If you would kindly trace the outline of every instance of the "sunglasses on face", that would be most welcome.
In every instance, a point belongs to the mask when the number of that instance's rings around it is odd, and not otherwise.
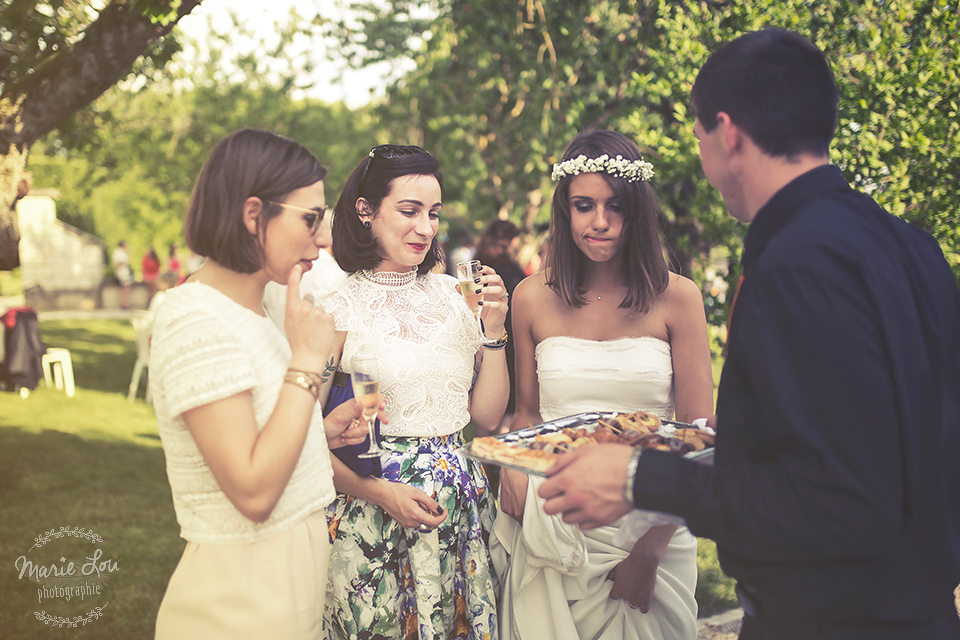
[[[327,210],[327,207],[318,207],[310,209],[285,203],[267,200],[266,202],[282,207],[304,212],[306,214],[303,218],[309,229],[311,234],[316,234]]]
[[[384,159],[391,159],[418,154],[428,154],[423,148],[415,145],[401,145],[385,144],[376,146],[370,150],[367,161],[360,179],[357,192],[358,196],[362,194],[365,181],[374,158],[378,156]]]

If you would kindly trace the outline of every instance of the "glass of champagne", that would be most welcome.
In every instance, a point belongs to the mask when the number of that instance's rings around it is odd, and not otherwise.
[[[477,260],[471,260],[469,261],[461,262],[457,264],[457,275],[460,287],[461,294],[468,308],[474,315],[477,321],[477,326],[484,344],[490,344],[497,341],[487,339],[484,333],[482,323],[480,317],[482,293],[482,287],[480,293],[476,293],[476,289],[480,286],[474,281],[481,276],[481,263]]]
[[[353,370],[351,374],[351,381],[355,397],[362,405],[362,415],[367,424],[370,442],[370,447],[366,452],[358,454],[358,458],[369,458],[378,457],[387,451],[378,446],[374,425],[380,402],[380,381],[377,362],[376,358],[355,358],[352,362]]]

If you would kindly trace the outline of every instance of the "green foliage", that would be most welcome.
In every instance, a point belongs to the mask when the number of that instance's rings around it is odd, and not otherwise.
[[[858,187],[871,194],[883,207],[933,234],[955,261],[960,251],[960,217],[956,211],[960,196],[960,121],[957,116],[960,94],[960,13],[955,2],[929,0],[921,2],[863,2],[836,16],[822,15],[822,20],[833,20],[818,32],[816,42],[830,52],[839,80],[842,95],[839,133],[833,159]]]
[[[19,296],[23,295],[22,279],[20,273],[20,269],[18,268],[11,271],[0,271],[0,296]]]
[[[745,31],[775,24],[799,30],[824,50],[835,69],[842,98],[839,131],[831,157],[853,183],[873,195],[886,208],[934,234],[960,275],[960,231],[956,203],[960,201],[960,153],[957,149],[960,48],[958,14],[946,0],[924,0],[731,3],[605,0],[552,3],[504,0],[396,0],[385,5],[355,4],[356,23],[322,23],[293,16],[278,26],[276,42],[257,42],[239,22],[212,38],[205,57],[180,58],[150,76],[152,82],[118,86],[74,119],[73,129],[49,136],[29,160],[35,186],[57,186],[63,195],[57,206],[63,219],[104,238],[110,246],[125,236],[134,254],[180,239],[180,222],[193,181],[213,144],[229,131],[246,126],[268,128],[301,141],[332,169],[325,186],[332,205],[347,175],[371,145],[388,141],[420,143],[440,158],[445,178],[444,230],[452,236],[481,228],[494,215],[508,216],[530,231],[549,218],[550,167],[576,132],[592,125],[618,130],[633,138],[657,169],[653,184],[662,201],[664,238],[672,265],[702,285],[711,325],[724,325],[730,288],[736,282],[743,228],[726,214],[719,193],[702,177],[688,93],[708,53]],[[318,64],[293,43],[327,34],[340,39],[342,52],[356,64],[412,60],[416,67],[392,85],[384,102],[357,111],[300,97],[304,88],[301,71]],[[727,279],[727,289],[714,286],[714,271]],[[246,38],[252,48],[240,50],[234,45]]]
[[[698,604],[698,617],[705,618],[739,606],[735,593],[736,582],[722,571],[717,556],[716,546],[713,541],[706,539],[698,539],[697,559],[698,577],[695,597]]]
[[[133,0],[132,7],[147,16],[149,16],[154,23],[164,26],[168,25],[176,19],[178,9],[181,3],[180,0]]]
[[[0,4],[0,95],[7,98],[39,69],[59,55],[65,54],[97,17],[105,2],[94,3],[77,0],[15,0]],[[182,0],[114,0],[114,4],[127,5],[149,18],[153,24],[165,27],[176,20]],[[156,40],[133,70],[133,74],[152,73],[163,67],[180,48],[175,35],[169,34]],[[80,133],[71,125],[75,122],[69,119],[63,126],[65,135]]]
[[[289,24],[277,26],[278,43],[269,47],[251,36],[248,29],[237,23],[208,41],[206,58],[192,48],[193,61],[175,61],[145,86],[122,84],[107,91],[91,109],[77,114],[88,134],[83,140],[64,138],[62,131],[51,133],[33,149],[28,165],[35,187],[57,187],[61,194],[57,204],[59,218],[105,240],[109,248],[124,238],[130,247],[135,269],[148,247],[161,248],[172,242],[182,243],[182,222],[194,181],[213,146],[229,132],[247,127],[268,129],[302,142],[330,170],[324,184],[331,207],[354,165],[376,141],[375,123],[365,110],[351,111],[342,104],[327,104],[314,99],[296,98],[298,73],[309,61],[295,52],[294,41],[308,31],[295,15]],[[269,55],[238,51],[234,60],[225,59],[232,41],[246,37]]]
[[[88,3],[77,0],[54,0],[50,1],[28,0],[15,0],[0,5],[0,94],[5,95],[9,85],[23,81],[41,64],[67,47],[82,31],[95,15]]]
[[[632,137],[657,168],[653,184],[663,202],[665,239],[675,267],[708,288],[703,273],[713,268],[711,256],[723,256],[730,286],[736,281],[743,228],[727,216],[718,193],[702,178],[688,94],[701,64],[718,46],[749,30],[775,25],[800,31],[823,49],[834,67],[842,99],[839,133],[831,157],[854,184],[873,194],[884,207],[934,234],[960,275],[957,204],[960,200],[960,153],[957,148],[960,42],[956,2],[926,0],[724,3],[658,0],[545,3],[501,0],[448,0],[437,3],[430,25],[414,19],[408,2],[393,2],[385,12],[353,5],[367,14],[364,22],[391,33],[389,40],[417,48],[407,53],[395,47],[371,53],[369,60],[380,60],[390,51],[413,58],[417,67],[394,85],[379,113],[395,139],[420,139],[440,157],[453,199],[470,203],[470,219],[507,215],[530,229],[548,216],[549,167],[576,132],[592,125],[618,130]],[[711,325],[724,324],[728,299],[707,296]],[[354,47],[371,46],[360,32],[347,42]]]

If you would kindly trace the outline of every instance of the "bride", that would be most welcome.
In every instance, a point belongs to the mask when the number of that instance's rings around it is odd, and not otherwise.
[[[616,132],[593,130],[578,134],[552,172],[559,183],[554,193],[547,269],[523,281],[514,292],[513,329],[516,348],[517,409],[511,426],[515,429],[584,411],[651,412],[663,418],[688,421],[713,415],[713,392],[706,322],[700,291],[692,281],[667,271],[658,236],[658,204],[648,181],[654,172],[631,141]],[[627,517],[609,527],[584,532],[554,516],[546,516],[536,492],[540,480],[504,468],[499,509],[490,548],[502,585],[501,636],[502,640],[641,638],[690,639],[696,638],[696,538],[685,528],[666,524],[642,530],[622,526]]]

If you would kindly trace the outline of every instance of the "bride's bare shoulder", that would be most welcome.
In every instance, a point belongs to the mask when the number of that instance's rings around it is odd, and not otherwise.
[[[702,305],[702,295],[699,287],[690,278],[671,272],[668,285],[663,295],[663,300],[669,304],[689,304],[692,300]]]
[[[514,291],[514,296],[531,297],[541,296],[546,292],[550,292],[550,287],[547,286],[547,278],[546,273],[541,270],[522,279]]]

